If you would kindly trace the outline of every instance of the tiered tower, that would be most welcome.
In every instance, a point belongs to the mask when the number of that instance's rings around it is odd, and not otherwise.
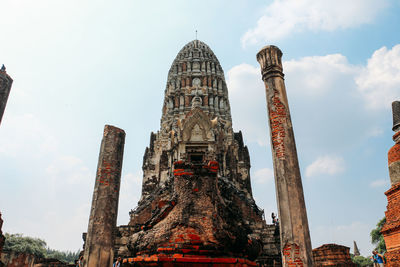
[[[266,266],[278,266],[280,261],[279,246],[279,232],[276,226],[266,224],[263,218],[263,211],[258,208],[253,199],[250,180],[250,159],[248,150],[243,141],[242,133],[233,131],[227,87],[221,65],[211,49],[204,43],[198,40],[194,40],[183,47],[174,60],[168,74],[162,111],[161,126],[159,132],[150,134],[150,145],[146,148],[143,163],[143,174],[142,195],[137,208],[131,211],[129,225],[119,227],[115,248],[117,254],[143,266],[157,262],[179,262],[193,266],[201,263],[210,263],[217,267],[221,264],[231,264],[235,266],[250,265],[256,260]]]

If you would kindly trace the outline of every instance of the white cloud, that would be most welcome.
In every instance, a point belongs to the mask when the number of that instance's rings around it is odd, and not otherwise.
[[[52,179],[59,180],[60,178],[70,184],[81,184],[82,182],[86,183],[95,179],[95,174],[91,171],[84,165],[82,160],[74,156],[61,156],[54,159],[52,163],[46,168],[46,172]]]
[[[286,37],[295,32],[314,31],[332,31],[338,29],[354,28],[360,25],[372,22],[375,18],[388,4],[388,0],[356,0],[352,1],[340,0],[327,0],[323,1],[313,0],[275,0],[265,8],[265,12],[258,21],[256,27],[247,31],[241,39],[243,46],[257,44],[261,42],[269,42],[278,40]]]
[[[268,168],[263,168],[256,171],[255,172],[253,178],[254,176],[254,181],[259,184],[265,184],[270,183],[274,181],[274,174],[272,169]]]
[[[259,68],[253,66],[248,64],[241,64],[230,69],[227,73],[227,85],[229,89],[229,96],[234,126],[235,130],[245,130],[244,138],[251,142],[256,142],[260,145],[265,146],[269,143],[268,130],[268,122],[266,118],[267,116],[264,87],[261,77]]]
[[[382,48],[374,52],[366,66],[350,64],[345,56],[338,54],[306,57],[283,62],[287,91],[294,128],[298,145],[316,149],[314,156],[324,154],[328,151],[332,153],[341,153],[339,149],[355,145],[354,139],[361,142],[360,135],[366,138],[380,136],[383,132],[381,124],[374,118],[381,115],[375,111],[384,111],[393,100],[400,98],[400,45],[396,45],[390,50]],[[269,129],[267,115],[264,84],[261,80],[260,68],[247,64],[240,64],[230,69],[227,73],[227,82],[229,90],[233,121],[235,130],[243,130],[247,142],[255,142],[265,147],[270,143],[268,133]],[[378,62],[377,57],[383,59]],[[297,139],[299,135],[303,139]],[[381,69],[387,70],[382,73]]]
[[[381,136],[384,132],[382,128],[378,127],[375,127],[371,128],[369,131],[368,129],[367,136],[368,137],[376,137]]]
[[[389,177],[388,179],[382,179],[376,180],[371,182],[370,185],[371,188],[384,187],[388,187],[390,185],[389,181]]]
[[[58,145],[58,141],[53,135],[51,129],[41,121],[33,114],[29,114],[14,115],[9,113],[3,118],[2,125],[2,131],[0,141],[0,155],[2,154],[8,157],[19,157],[28,155],[37,158],[56,151]]]
[[[137,202],[139,201],[141,195],[142,183],[142,178],[143,176],[141,171],[136,173],[129,172],[122,177],[121,180],[120,194],[118,211],[118,215],[117,224],[120,225],[126,225],[129,221],[129,211],[137,206]]]
[[[319,247],[324,244],[333,243],[346,246],[351,248],[351,253],[353,253],[353,241],[356,241],[361,254],[365,256],[369,255],[373,248],[373,246],[370,242],[370,237],[369,233],[373,227],[362,222],[352,222],[347,225],[329,226],[325,225],[316,227],[312,229],[312,238],[313,248]]]
[[[330,117],[338,118],[343,121],[340,117],[345,116],[348,120],[350,115],[337,112],[335,101],[339,101],[343,104],[350,101],[349,92],[355,91],[354,75],[358,73],[359,68],[349,64],[345,56],[338,54],[332,55],[308,57],[297,60],[292,60],[283,62],[288,95],[290,105],[299,105],[298,111],[305,115],[306,120],[301,122],[302,130],[312,130],[312,141],[320,140],[321,144],[327,144],[323,137],[315,133],[320,129],[331,126],[335,119]],[[241,64],[234,67],[227,72],[227,81],[234,125],[235,130],[243,129],[246,140],[266,146],[270,143],[264,85],[261,79],[260,68],[247,64]],[[338,139],[343,139],[341,135],[348,134],[336,128],[330,129],[338,133]],[[327,112],[313,112],[316,110],[324,110]],[[317,130],[314,125],[321,125]],[[294,115],[299,113],[292,113],[292,120]],[[333,112],[328,112],[330,107]]]
[[[332,156],[326,155],[316,159],[315,161],[306,168],[306,177],[309,177],[321,175],[333,175],[341,173],[345,170],[345,164],[343,158],[335,156]]]
[[[389,50],[385,47],[383,47],[374,52],[367,65],[356,78],[356,82],[358,86],[358,90],[365,100],[367,107],[374,110],[381,109],[390,109],[392,101],[400,98],[400,43]]]
[[[305,94],[309,97],[319,97],[335,87],[345,79],[350,79],[359,72],[359,67],[349,64],[346,57],[340,54],[330,54],[332,55],[306,57],[296,60],[284,61],[284,70],[290,80],[294,80],[296,85],[291,88],[293,90],[301,91],[301,94]]]

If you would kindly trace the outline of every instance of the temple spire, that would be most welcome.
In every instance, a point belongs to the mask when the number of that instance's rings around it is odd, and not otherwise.
[[[360,256],[360,254],[356,241],[353,241],[354,245],[354,250],[353,253],[354,251],[354,256]]]

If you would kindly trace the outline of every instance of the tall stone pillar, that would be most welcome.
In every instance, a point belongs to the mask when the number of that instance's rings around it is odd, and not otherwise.
[[[2,232],[2,229],[3,221],[1,217],[1,211],[0,214],[0,256],[1,256],[2,250],[5,242],[5,238]],[[0,267],[1,265],[1,258],[0,259]]]
[[[257,60],[261,66],[262,78],[265,85],[271,140],[271,145],[273,157],[274,172],[280,224],[281,247],[283,266],[313,266],[312,250],[302,184],[299,167],[293,129],[289,109],[285,86],[281,59],[282,53],[277,46],[265,46],[257,55]]]
[[[90,215],[84,254],[85,267],[107,267],[112,265],[114,255],[113,251],[114,245],[114,232],[116,228],[121,173],[123,158],[123,154],[125,138],[125,132],[121,129],[106,124],[100,150],[98,165]]]
[[[3,64],[0,70],[0,125],[3,116],[6,105],[11,88],[13,80],[12,79],[6,72],[6,69],[4,65]]]
[[[381,231],[384,237],[387,251],[385,254],[387,261],[386,267],[399,266],[400,258],[400,101],[396,101],[392,103],[393,113],[393,130],[395,133],[393,137],[395,144],[388,152],[388,163],[391,187],[385,194],[388,200],[387,211],[385,212],[386,222]]]

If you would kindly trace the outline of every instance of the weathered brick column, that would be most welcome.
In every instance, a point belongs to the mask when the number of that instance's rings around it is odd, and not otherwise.
[[[12,84],[13,80],[12,79],[6,72],[6,69],[3,64],[2,67],[0,69],[0,124],[2,119],[6,105],[8,99]]]
[[[381,231],[383,234],[387,250],[385,257],[387,258],[387,262],[386,266],[390,267],[395,266],[399,266],[400,260],[400,101],[396,101],[392,103],[393,113],[393,130],[395,133],[393,137],[395,144],[388,152],[388,158],[389,172],[391,184],[391,188],[385,192],[388,200],[387,211],[385,212],[386,218],[386,222]]]
[[[5,238],[2,232],[2,228],[3,222],[1,215],[1,211],[0,214],[0,256],[1,256],[2,250],[5,242]],[[1,258],[0,259],[0,264],[1,262]]]
[[[114,241],[114,232],[116,228],[121,173],[125,136],[125,132],[121,129],[106,124],[104,129],[104,133],[101,145],[93,197],[84,255],[85,266],[89,267],[112,266],[113,259],[114,255],[113,251]]]
[[[312,250],[302,184],[299,167],[294,135],[291,120],[285,86],[281,59],[282,53],[277,46],[265,46],[257,55],[257,60],[261,66],[262,78],[264,82],[266,90],[266,96],[270,129],[275,181],[279,215],[280,225],[281,245],[283,266],[312,266]]]

